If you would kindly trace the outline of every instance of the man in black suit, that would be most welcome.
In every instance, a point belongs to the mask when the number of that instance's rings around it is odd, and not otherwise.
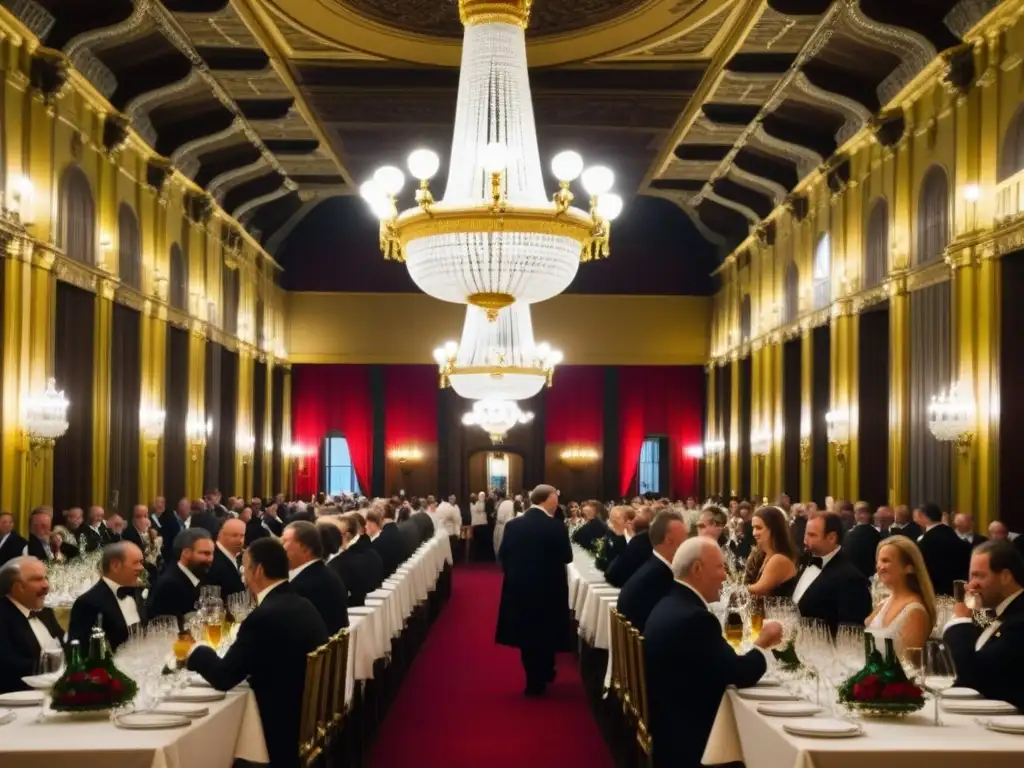
[[[29,534],[24,554],[38,559],[46,563],[57,560],[67,561],[79,555],[79,548],[70,542],[64,542],[60,534],[52,531],[53,513],[51,507],[41,506],[31,510],[29,521]]]
[[[742,655],[737,654],[724,639],[719,621],[709,609],[708,604],[718,600],[726,574],[723,551],[712,538],[698,536],[684,542],[673,557],[672,570],[676,580],[648,617],[644,634],[645,667],[653,751],[652,755],[654,768],[698,768],[722,698],[728,686],[747,687],[754,685],[767,670],[767,649],[781,641],[781,629],[776,622],[765,622],[753,649]]]
[[[323,561],[323,548],[320,534],[315,524],[305,521],[295,521],[286,526],[281,537],[281,542],[287,554],[289,566],[289,580],[294,591],[310,601],[321,616],[330,634],[335,634],[349,625],[347,610],[347,589],[336,572],[328,568]]]
[[[953,595],[953,581],[967,579],[970,562],[970,545],[963,541],[950,526],[942,522],[942,512],[938,505],[933,503],[926,503],[915,510],[915,520],[924,531],[917,543],[937,595]]]
[[[607,528],[594,564],[601,570],[605,572],[616,559],[623,554],[627,546],[627,515],[632,512],[630,507],[622,505],[616,505],[609,511]]]
[[[160,519],[161,535],[163,539],[163,561],[168,567],[177,560],[177,555],[174,551],[174,543],[178,535],[186,529],[186,523],[189,519],[191,514],[191,504],[187,498],[181,498],[174,510],[166,509]]]
[[[221,596],[225,599],[230,595],[242,592],[245,588],[240,575],[240,567],[245,536],[246,526],[240,519],[228,518],[222,522],[219,530],[212,563],[204,583],[219,586],[221,590]]]
[[[14,519],[12,513],[5,511],[0,511],[0,567],[17,557],[22,556],[28,542],[14,530]]]
[[[150,592],[147,614],[151,619],[160,616],[174,616],[180,619],[195,611],[201,583],[208,574],[213,561],[215,547],[212,537],[205,528],[198,527],[178,533],[171,550],[177,555],[169,564]]]
[[[922,528],[915,522],[907,505],[900,505],[895,508],[894,513],[895,521],[889,528],[890,534],[897,534],[906,536],[916,543],[923,532]]]
[[[328,527],[334,527],[340,534],[340,549],[327,563],[329,568],[337,573],[348,590],[348,606],[362,606],[365,602],[366,595],[380,587],[383,581],[383,566],[380,556],[373,549],[367,537],[360,532],[358,513],[350,513],[337,518],[337,523],[331,523]]]
[[[431,540],[434,536],[436,527],[434,521],[433,514],[436,510],[436,503],[430,501],[426,507],[410,516],[410,520],[416,527],[419,532],[419,542],[418,546]]]
[[[959,512],[955,515],[953,521],[953,526],[956,533],[969,547],[973,548],[988,541],[987,537],[975,532],[973,516],[968,513]]]
[[[839,623],[862,625],[873,609],[868,579],[847,558],[843,550],[843,521],[837,513],[816,514],[807,521],[804,543],[811,556],[806,559],[793,588],[792,598],[802,616],[827,621],[833,636],[837,631]]]
[[[973,621],[972,612],[962,603],[955,604],[955,618],[946,625],[943,637],[953,657],[957,675],[957,685],[975,689],[988,699],[1007,701],[1019,709],[1024,709],[1024,657],[1021,653],[1024,643],[1024,561],[1009,541],[990,541],[975,547],[970,563],[970,580],[967,589],[976,595],[984,606],[995,611],[996,619],[984,630]]]
[[[882,536],[872,523],[872,514],[869,506],[861,501],[854,508],[855,525],[851,530],[847,531],[843,539],[843,548],[848,558],[867,579],[875,573],[876,555],[878,544]]]
[[[101,559],[101,579],[75,600],[72,608],[68,633],[69,640],[78,640],[83,648],[88,646],[90,635],[99,618],[112,652],[128,640],[132,627],[139,627],[145,623],[145,613],[138,579],[144,568],[142,551],[135,545],[129,542],[120,542],[104,546]]]
[[[422,541],[422,532],[420,524],[415,518],[422,519],[423,513],[417,509],[409,514],[407,518],[396,523],[397,530],[399,534],[402,544],[402,562],[411,557],[419,547]]]
[[[190,508],[190,516],[185,522],[186,530],[195,527],[205,528],[213,538],[216,538],[220,528],[221,522],[211,509],[208,509],[204,501],[196,501],[191,503]]]
[[[366,518],[366,529],[373,548],[380,556],[383,566],[383,580],[389,579],[405,559],[402,538],[394,521],[394,512],[388,505],[383,510],[371,509]]]
[[[626,582],[618,596],[617,608],[633,626],[643,633],[648,616],[660,599],[669,591],[674,580],[671,565],[674,555],[687,536],[686,525],[681,514],[673,510],[662,510],[655,518],[650,527],[649,534],[653,550],[651,557]]]
[[[633,533],[621,555],[611,561],[605,573],[606,581],[611,585],[621,588],[626,582],[651,556],[653,549],[648,530],[653,516],[650,508],[644,507],[637,511],[632,522]]]
[[[558,492],[551,485],[539,485],[530,494],[531,507],[522,515],[506,523],[498,558],[504,573],[496,636],[496,643],[519,648],[526,677],[526,696],[543,695],[547,684],[555,679],[555,652],[567,650],[569,623],[567,575],[565,566],[572,561],[572,550],[564,525],[553,518],[558,502]]]
[[[603,519],[604,513],[604,507],[600,502],[591,500],[584,503],[581,510],[586,522],[575,531],[572,536],[572,542],[586,549],[592,549],[595,541],[604,537],[607,530],[607,526]]]
[[[244,554],[244,570],[247,587],[255,596],[257,606],[239,627],[237,637],[222,660],[211,647],[196,645],[187,660],[188,669],[197,672],[218,691],[230,690],[248,678],[257,702],[271,765],[275,768],[299,768],[299,738],[307,654],[329,641],[329,633],[320,615],[308,600],[297,594],[288,580],[288,557],[281,543],[270,537],[255,541]]]
[[[28,689],[21,677],[36,674],[42,647],[59,648],[63,633],[50,609],[43,606],[49,587],[44,564],[34,557],[18,556],[0,567],[0,694]]]

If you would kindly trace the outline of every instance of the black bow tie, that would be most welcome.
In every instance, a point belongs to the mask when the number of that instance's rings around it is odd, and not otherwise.
[[[130,587],[119,587],[116,592],[116,596],[119,601],[127,597],[134,597],[135,593],[134,588]]]
[[[42,614],[42,610],[37,611],[30,611],[28,617],[30,619],[41,619]]]
[[[823,558],[817,556],[809,558],[808,563],[808,567],[816,566],[823,569],[824,563]]]

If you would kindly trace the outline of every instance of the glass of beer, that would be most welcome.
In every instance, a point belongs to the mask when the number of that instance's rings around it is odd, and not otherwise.
[[[730,611],[727,616],[725,627],[725,638],[734,649],[739,650],[743,639],[743,630],[744,626],[742,617],[740,613],[735,611]]]
[[[205,636],[207,642],[215,649],[219,646],[223,638],[224,618],[224,612],[220,610],[212,610],[204,614]]]
[[[188,631],[179,632],[172,649],[179,669],[184,667],[190,650],[195,643],[192,636]]]

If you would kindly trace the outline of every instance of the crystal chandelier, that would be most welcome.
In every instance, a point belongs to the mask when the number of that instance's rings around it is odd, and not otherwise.
[[[490,435],[492,442],[501,443],[509,431],[518,424],[525,424],[531,422],[534,416],[533,412],[523,412],[515,401],[487,399],[474,402],[472,410],[464,415],[462,419],[464,425],[471,426],[478,426]]]
[[[28,396],[25,403],[23,425],[32,445],[51,445],[59,438],[65,434],[69,426],[67,415],[69,404],[62,391],[55,390],[55,380],[51,377],[44,392]]]
[[[380,222],[380,245],[385,258],[405,262],[413,280],[426,294],[445,301],[480,306],[493,321],[501,309],[517,302],[540,302],[560,294],[573,281],[580,262],[609,256],[610,223],[622,210],[622,199],[611,192],[615,175],[604,165],[585,169],[582,157],[574,151],[562,151],[553,158],[551,169],[561,185],[550,200],[544,187],[528,74],[525,37],[532,0],[458,0],[464,35],[453,139],[444,198],[436,202],[428,184],[440,168],[439,155],[428,149],[417,149],[408,158],[409,173],[420,182],[415,207],[399,212],[397,198],[405,184],[405,174],[396,166],[383,166],[359,190]],[[572,206],[570,184],[579,177],[590,198],[590,213]]]
[[[950,386],[949,392],[933,397],[928,409],[928,428],[938,441],[954,443],[958,453],[965,453],[972,441],[976,425],[976,407],[973,399],[960,391],[959,381]]]
[[[535,344],[529,306],[516,304],[499,311],[496,322],[488,321],[486,310],[468,305],[460,343],[450,341],[432,353],[439,367],[441,387],[451,386],[459,396],[473,400],[522,400],[537,394],[546,384],[550,386],[555,368],[562,360],[562,353],[546,343]]]

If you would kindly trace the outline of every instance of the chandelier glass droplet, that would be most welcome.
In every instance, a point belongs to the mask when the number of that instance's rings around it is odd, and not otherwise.
[[[500,444],[511,429],[518,424],[525,424],[531,422],[534,416],[533,412],[525,412],[521,410],[516,402],[505,400],[483,400],[474,402],[472,410],[463,415],[462,421],[465,426],[477,426],[484,430],[491,438],[492,442]]]

